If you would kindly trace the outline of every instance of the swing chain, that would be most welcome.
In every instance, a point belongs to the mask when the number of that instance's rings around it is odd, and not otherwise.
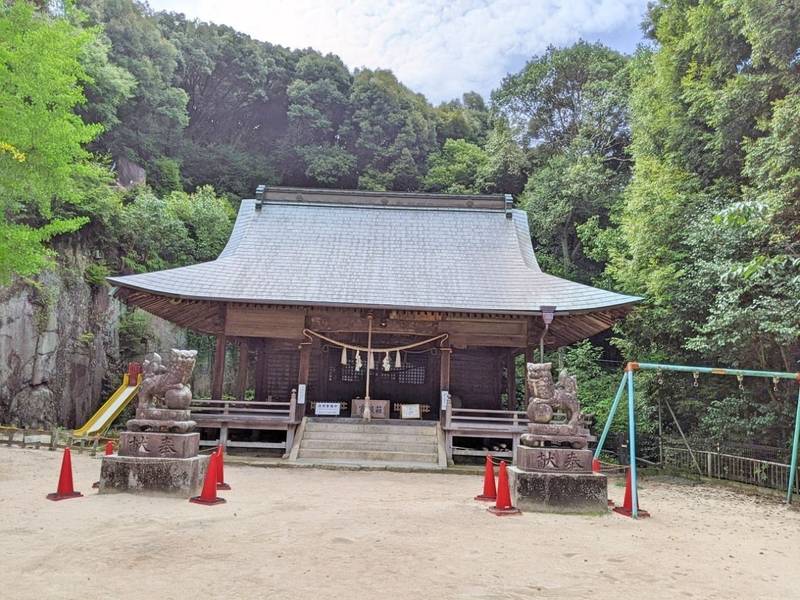
[[[774,392],[778,392],[779,391],[778,388],[779,379],[778,377],[774,377],[772,378],[773,384],[773,388]]]
[[[692,373],[693,377],[693,387],[699,387],[699,379],[700,373],[696,371]]]
[[[743,390],[743,379],[744,379],[743,375],[740,374],[736,376],[738,381],[738,386],[740,390]]]

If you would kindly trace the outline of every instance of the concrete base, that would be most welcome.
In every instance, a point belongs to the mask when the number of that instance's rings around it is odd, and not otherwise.
[[[508,470],[512,504],[523,511],[557,513],[602,514],[608,513],[607,496],[607,479],[605,475],[592,473],[548,473],[523,471],[516,467],[510,467]]]
[[[103,457],[102,461],[99,493],[125,492],[143,494],[161,494],[185,498],[189,498],[200,494],[210,458],[207,454],[188,458],[152,458],[110,455]]]

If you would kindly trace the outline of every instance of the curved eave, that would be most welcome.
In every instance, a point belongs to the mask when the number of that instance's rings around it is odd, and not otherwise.
[[[119,286],[114,295],[128,305],[135,306],[182,327],[204,333],[215,335],[223,333],[226,301],[219,299],[184,298]],[[557,312],[545,338],[545,345],[550,348],[569,345],[607,330],[631,311],[636,300],[615,305],[571,312]],[[514,313],[479,310],[416,308],[318,304],[318,308],[360,309],[385,309],[447,313],[453,318],[478,318],[489,315],[531,318],[529,345],[537,345],[542,330],[538,312]],[[241,304],[281,307],[302,306],[310,308],[315,307],[307,304],[296,304],[284,302],[260,303],[232,301]]]
[[[314,301],[299,301],[287,299],[250,298],[178,294],[171,291],[129,283],[125,277],[108,277],[107,281],[119,289],[140,292],[150,295],[190,302],[201,302],[221,304],[231,303],[252,304],[270,306],[308,306],[353,309],[397,310],[427,312],[448,312],[508,315],[538,316],[542,314],[541,310],[519,310],[474,306],[447,306],[419,305],[395,303],[391,304],[371,303],[353,303]],[[613,301],[564,310],[560,310],[556,304],[555,316],[583,315],[603,311],[627,308],[629,310],[643,298],[613,294],[618,298]]]

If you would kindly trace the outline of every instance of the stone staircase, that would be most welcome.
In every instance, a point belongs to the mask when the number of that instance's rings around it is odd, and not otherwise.
[[[446,460],[442,461],[442,451],[437,423],[424,421],[404,422],[377,420],[366,422],[360,419],[330,419],[309,417],[305,420],[290,456],[295,461],[305,463],[334,464],[382,467],[389,466],[416,468],[446,468]]]

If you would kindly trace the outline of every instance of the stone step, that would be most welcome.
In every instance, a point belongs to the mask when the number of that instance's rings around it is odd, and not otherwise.
[[[403,425],[397,425],[366,423],[346,423],[309,421],[306,425],[306,431],[312,431],[316,432],[327,431],[346,433],[380,433],[402,435],[420,435],[436,437],[436,430],[435,426]]]
[[[301,460],[318,459],[334,462],[339,461],[347,462],[370,461],[409,463],[439,464],[437,454],[430,452],[421,453],[411,452],[377,451],[336,450],[306,449],[301,446],[298,456]]]
[[[355,432],[315,431],[309,431],[307,428],[304,435],[304,440],[336,440],[346,442],[354,442],[387,443],[432,444],[436,444],[436,436],[411,434],[404,435],[389,433]]]
[[[301,443],[300,450],[332,450],[365,451],[380,451],[403,452],[422,453],[435,454],[438,450],[437,445],[431,441],[427,441],[423,443],[395,443],[383,441],[372,441],[371,439],[351,440],[327,439],[309,439],[305,436]]]

